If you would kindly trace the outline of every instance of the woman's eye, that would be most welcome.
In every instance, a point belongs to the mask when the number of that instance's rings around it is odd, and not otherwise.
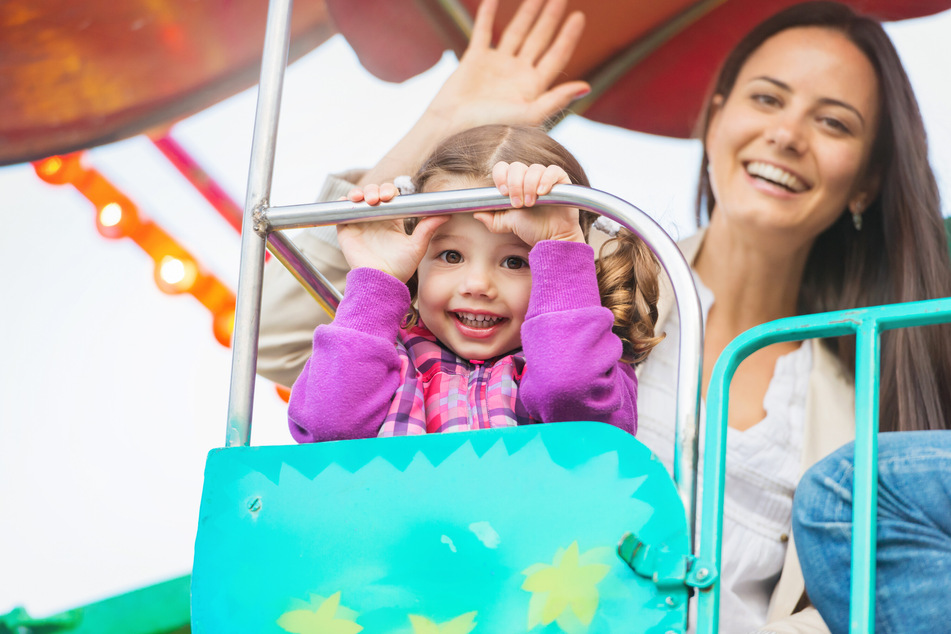
[[[527,261],[523,258],[516,256],[508,256],[503,262],[503,266],[504,268],[516,270],[524,267],[528,267]]]
[[[461,262],[462,258],[461,254],[457,251],[453,250],[447,250],[439,253],[439,258],[449,264],[456,264]]]
[[[851,134],[850,128],[840,120],[832,117],[821,117],[820,122],[828,128],[840,133]]]
[[[779,99],[773,95],[761,93],[757,93],[752,96],[753,101],[766,106],[777,106],[782,104]]]

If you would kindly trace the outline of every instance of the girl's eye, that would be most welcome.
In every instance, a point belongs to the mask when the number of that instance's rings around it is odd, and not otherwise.
[[[503,262],[503,267],[509,269],[516,270],[520,269],[524,267],[528,267],[527,261],[523,258],[516,256],[508,256]]]
[[[440,253],[438,257],[442,260],[449,264],[456,264],[461,262],[462,258],[461,254],[457,251],[453,250],[447,250]]]

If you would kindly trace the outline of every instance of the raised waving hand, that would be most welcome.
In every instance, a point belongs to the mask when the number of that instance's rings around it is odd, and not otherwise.
[[[576,11],[563,20],[567,0],[524,0],[509,24],[505,28],[496,47],[492,43],[492,31],[499,0],[484,0],[480,5],[475,18],[472,38],[457,67],[411,130],[382,160],[361,179],[360,185],[390,181],[399,175],[413,173],[418,164],[441,139],[460,131],[486,124],[539,125],[591,89],[585,81],[572,81],[556,84],[579,42],[584,25],[584,15]]]
[[[575,12],[562,22],[567,0],[525,0],[503,32],[497,46],[492,46],[492,29],[499,0],[484,0],[480,5],[476,16],[471,40],[456,69],[430,104],[428,111],[448,122],[456,131],[489,123],[538,125],[590,90],[586,81],[572,81],[553,85],[566,66],[580,38],[584,25],[583,13]]]

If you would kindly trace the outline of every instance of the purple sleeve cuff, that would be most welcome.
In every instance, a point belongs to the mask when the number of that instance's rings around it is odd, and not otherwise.
[[[537,242],[530,252],[529,263],[532,274],[532,284],[530,301],[526,319],[542,314],[601,305],[600,294],[598,289],[593,248],[589,245],[583,243],[549,240]]]
[[[410,307],[410,295],[408,287],[398,279],[384,272],[370,268],[357,268],[347,273],[346,291],[334,318],[334,325],[348,328],[396,342],[399,328]]]

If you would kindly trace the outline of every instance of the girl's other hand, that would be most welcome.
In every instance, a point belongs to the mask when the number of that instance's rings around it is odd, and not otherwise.
[[[361,187],[355,187],[348,192],[347,199],[353,202],[365,202],[370,205],[376,205],[382,202],[388,202],[399,195],[399,189],[392,183],[385,183],[381,185],[371,184]]]
[[[403,219],[388,219],[376,221],[342,224],[337,226],[338,240],[345,258],[351,269],[365,267],[381,270],[405,283],[412,277],[427,249],[431,238],[437,227],[450,219],[449,215],[422,218],[410,236],[405,233]],[[346,198],[352,202],[365,202],[372,205],[390,201],[400,194],[392,183],[386,183],[380,186],[374,185],[351,189]]]
[[[541,240],[554,240],[586,242],[579,223],[579,212],[577,208],[558,206],[546,206],[534,207],[538,197],[548,194],[555,184],[571,184],[566,172],[559,166],[534,164],[530,166],[517,162],[513,163],[499,162],[492,169],[494,183],[501,193],[510,197],[513,209],[496,212],[479,212],[474,215],[493,233],[512,232],[532,247]]]
[[[508,163],[500,161],[493,167],[492,174],[494,183],[501,193],[509,196],[513,208],[530,207],[534,205],[538,197],[549,193],[555,184],[570,184],[570,179],[564,169],[556,165],[547,166],[539,164],[526,165],[520,162]]]

